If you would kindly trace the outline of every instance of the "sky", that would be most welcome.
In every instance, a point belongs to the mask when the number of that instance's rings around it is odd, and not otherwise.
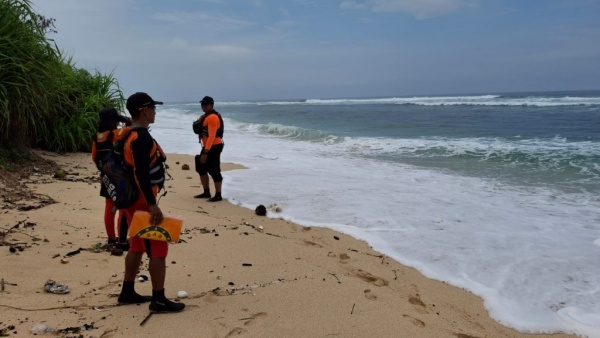
[[[423,95],[446,95],[535,91],[600,90],[600,0],[258,0],[31,0],[32,9],[48,18],[54,18],[56,32],[47,34],[64,54],[72,57],[76,67],[115,76],[126,97],[135,91],[145,91],[155,98],[169,102],[197,101],[207,94],[221,101],[242,100],[356,98]]]

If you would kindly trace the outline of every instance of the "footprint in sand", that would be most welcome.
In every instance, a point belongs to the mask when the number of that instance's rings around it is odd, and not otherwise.
[[[370,289],[366,289],[365,291],[364,289],[364,294],[366,299],[373,301],[377,300],[378,297],[376,295],[372,293]]]
[[[256,324],[257,321],[262,319],[266,317],[267,315],[268,314],[264,312],[261,312],[254,314],[251,319],[247,320],[244,324],[246,326],[248,326]]]
[[[407,319],[414,325],[420,327],[425,327],[425,323],[422,321],[418,319],[408,315],[404,314],[403,317]]]
[[[350,260],[350,256],[344,253],[340,254],[339,258],[339,262],[343,264],[345,264],[349,262]]]
[[[387,286],[389,283],[388,281],[379,277],[374,276],[368,272],[360,269],[355,272],[356,276],[365,281],[379,287],[383,286]]]
[[[204,298],[205,302],[212,304],[216,303],[220,300],[218,300],[218,295],[217,295],[213,293],[208,293]]]
[[[426,306],[425,303],[421,300],[419,295],[417,294],[418,295],[409,297],[409,303],[413,305],[415,309],[418,313],[426,314],[429,312],[426,310]]]
[[[327,256],[331,258],[336,258],[337,256],[336,254],[332,252],[328,252]]]
[[[304,244],[308,246],[315,246],[321,248],[322,248],[322,246],[314,242],[306,240],[303,240]]]
[[[224,337],[226,338],[236,336],[238,336],[246,332],[246,330],[242,328],[234,328]]]

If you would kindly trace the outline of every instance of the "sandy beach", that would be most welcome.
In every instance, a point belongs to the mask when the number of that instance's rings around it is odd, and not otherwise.
[[[463,338],[504,337],[571,337],[565,334],[545,335],[524,334],[506,327],[490,318],[480,298],[464,290],[425,277],[414,269],[406,267],[371,249],[367,243],[324,228],[305,227],[277,218],[277,212],[269,211],[268,217],[258,216],[251,210],[233,205],[225,201],[213,203],[191,197],[201,191],[198,176],[193,170],[193,155],[168,155],[169,173],[173,179],[166,183],[168,194],[159,200],[164,214],[182,217],[184,222],[180,243],[170,245],[167,261],[166,296],[175,299],[179,290],[187,292],[189,297],[180,300],[188,305],[182,313],[149,315],[148,304],[118,306],[116,298],[120,291],[125,259],[97,247],[106,240],[103,219],[104,200],[100,197],[96,171],[88,153],[59,155],[40,151],[43,157],[56,162],[67,174],[63,180],[48,174],[33,175],[23,181],[43,203],[30,206],[4,201],[0,221],[0,277],[4,281],[0,299],[0,331],[14,337],[28,337],[35,333],[71,337],[151,337],[168,336],[213,337],[455,337]],[[70,293],[54,294],[43,291],[47,279],[68,285]],[[135,284],[139,293],[148,295],[152,292],[149,281]],[[146,258],[139,274],[149,276]],[[245,170],[237,165],[227,164],[225,170]],[[257,182],[257,189],[268,189],[268,185]],[[181,169],[186,163],[192,170]]]

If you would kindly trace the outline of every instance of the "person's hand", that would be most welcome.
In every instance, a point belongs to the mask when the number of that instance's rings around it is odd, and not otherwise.
[[[151,220],[150,218],[151,225],[155,226],[161,224],[164,219],[161,209],[156,205],[153,205],[149,206],[148,210],[151,215]]]
[[[207,158],[207,154],[205,151],[203,154],[202,152],[200,159],[200,163],[204,164],[205,162],[206,164]]]

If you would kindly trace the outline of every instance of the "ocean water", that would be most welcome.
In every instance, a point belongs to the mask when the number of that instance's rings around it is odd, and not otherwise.
[[[224,172],[223,197],[233,203],[253,210],[258,204],[279,206],[282,212],[269,211],[269,217],[281,217],[302,225],[328,227],[366,241],[376,250],[435,279],[466,289],[482,297],[492,317],[504,325],[529,333],[551,333],[560,331],[591,337],[600,336],[600,91],[535,93],[481,94],[458,96],[326,99],[218,102],[215,107],[225,119],[225,144],[222,161],[242,164],[249,169]],[[168,153],[196,154],[201,150],[190,124],[202,113],[197,102],[166,103],[159,108],[152,134]]]

